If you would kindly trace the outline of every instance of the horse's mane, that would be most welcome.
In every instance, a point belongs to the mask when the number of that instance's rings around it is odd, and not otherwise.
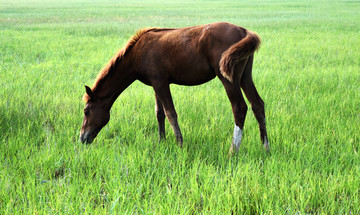
[[[110,60],[107,64],[98,75],[92,88],[92,91],[95,92],[104,82],[115,70],[113,69],[125,56],[134,46],[136,43],[141,37],[143,35],[150,31],[157,29],[158,28],[145,28],[139,30],[129,39],[124,47],[119,51]],[[82,99],[86,102],[91,98],[85,93]]]

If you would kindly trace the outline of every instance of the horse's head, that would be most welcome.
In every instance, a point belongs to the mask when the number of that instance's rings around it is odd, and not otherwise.
[[[95,97],[92,91],[89,87],[85,86],[86,90],[86,93],[88,97],[86,105],[84,109],[84,117],[82,127],[80,133],[80,139],[82,143],[86,143],[88,144],[92,143],[92,142],[99,132],[108,122],[110,118],[110,114],[109,112],[104,105],[100,104]]]

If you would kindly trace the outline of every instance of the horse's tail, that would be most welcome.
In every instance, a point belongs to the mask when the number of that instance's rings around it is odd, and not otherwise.
[[[222,55],[222,56],[219,63],[220,69],[221,74],[232,83],[234,74],[234,68],[238,62],[250,56],[251,55],[259,48],[261,41],[259,36],[253,32],[247,31],[247,33],[246,37],[241,40],[228,48]]]

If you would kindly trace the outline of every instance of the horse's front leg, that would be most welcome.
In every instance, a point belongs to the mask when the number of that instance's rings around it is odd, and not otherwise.
[[[170,90],[169,85],[168,83],[157,82],[157,83],[152,85],[155,91],[157,98],[160,102],[162,104],[163,110],[168,120],[172,127],[177,141],[182,148],[183,140],[183,139],[177,119],[177,114],[175,110]],[[159,125],[159,130],[160,128],[160,123]],[[162,130],[165,131],[165,128]],[[161,132],[161,130],[158,131]]]
[[[159,140],[160,141],[161,141],[166,138],[165,135],[165,115],[163,107],[159,98],[157,94],[155,92],[155,113],[157,120],[158,124]]]

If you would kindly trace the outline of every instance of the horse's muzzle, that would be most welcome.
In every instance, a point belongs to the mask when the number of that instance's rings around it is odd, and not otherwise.
[[[79,135],[80,140],[82,143],[91,144],[96,136],[97,135],[93,133],[95,132],[80,132],[80,137]]]

